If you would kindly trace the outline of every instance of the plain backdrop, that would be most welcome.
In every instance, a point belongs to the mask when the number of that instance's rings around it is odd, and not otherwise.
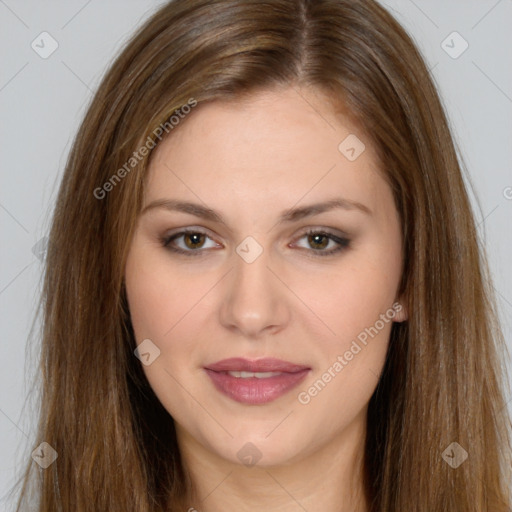
[[[41,254],[58,186],[72,140],[89,101],[107,67],[137,26],[163,3],[146,0],[68,0],[64,1],[0,0],[0,136],[1,158],[0,212],[1,240],[0,301],[1,340],[0,403],[0,510],[13,510],[13,502],[6,494],[36,446],[33,434],[37,402],[26,401],[37,360],[37,329],[34,341],[27,343],[37,304],[42,266]],[[482,240],[487,250],[509,352],[512,353],[512,244],[510,227],[512,216],[512,72],[510,57],[512,48],[512,0],[384,0],[384,4],[413,37],[426,59],[437,84],[473,188],[470,192]],[[508,359],[505,363],[512,374],[512,363]]]

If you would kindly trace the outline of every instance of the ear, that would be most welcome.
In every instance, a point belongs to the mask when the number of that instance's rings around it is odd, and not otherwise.
[[[406,303],[405,297],[401,297],[393,303],[392,308],[395,314],[393,321],[399,323],[404,322],[408,320],[408,309]]]

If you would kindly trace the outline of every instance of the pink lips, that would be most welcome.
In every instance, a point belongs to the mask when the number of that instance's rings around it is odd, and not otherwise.
[[[244,358],[230,358],[211,364],[204,368],[218,391],[238,402],[255,405],[267,403],[274,400],[283,395],[296,386],[304,379],[310,370],[308,367],[273,358],[266,358],[252,361]],[[238,377],[230,375],[226,372],[249,372],[256,373],[279,372],[279,375],[261,378],[257,377]]]

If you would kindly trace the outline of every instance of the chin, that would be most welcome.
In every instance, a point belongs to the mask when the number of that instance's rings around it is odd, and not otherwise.
[[[302,445],[305,441],[304,436],[299,433],[295,436],[283,430],[279,434],[275,432],[268,436],[268,433],[264,434],[259,434],[247,430],[235,436],[226,443],[221,446],[212,446],[212,449],[218,453],[218,455],[232,463],[248,467],[254,467],[267,468],[288,465],[298,460],[304,456],[307,447]],[[301,444],[298,443],[299,439]]]

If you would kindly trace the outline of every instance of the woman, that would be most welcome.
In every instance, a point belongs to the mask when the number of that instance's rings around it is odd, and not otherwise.
[[[43,391],[37,455],[46,463],[27,468],[19,510],[34,483],[41,511],[265,510],[394,511],[504,511],[510,509],[510,427],[499,363],[503,348],[485,264],[446,118],[426,66],[408,35],[382,7],[370,1],[309,0],[177,0],[162,7],[133,38],[107,74],[92,103],[73,146],[59,194],[49,242],[44,294]]]

